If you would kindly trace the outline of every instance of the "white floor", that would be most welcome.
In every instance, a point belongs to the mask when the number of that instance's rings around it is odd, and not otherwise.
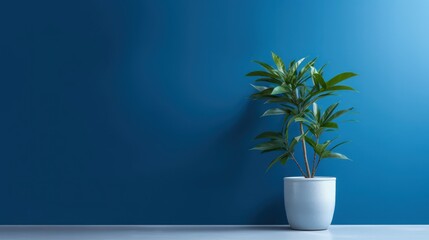
[[[274,240],[278,239],[287,240],[338,240],[336,239],[349,240],[429,240],[429,225],[332,225],[328,231],[295,231],[290,229],[286,226],[177,226],[149,226],[144,226],[0,226],[0,240],[16,240],[20,239],[31,240],[50,240],[54,239],[59,240],[102,240],[134,240],[138,239],[145,240],[168,240],[172,239],[183,240],[202,240],[206,239],[213,240],[233,240],[237,239],[250,240],[258,239],[265,240]]]

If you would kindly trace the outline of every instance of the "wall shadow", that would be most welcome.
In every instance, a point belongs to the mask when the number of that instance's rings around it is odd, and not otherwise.
[[[255,215],[251,221],[251,224],[258,225],[268,225],[287,224],[287,220],[284,208],[284,204],[283,197],[282,195],[278,195],[278,196],[271,199],[263,205]]]

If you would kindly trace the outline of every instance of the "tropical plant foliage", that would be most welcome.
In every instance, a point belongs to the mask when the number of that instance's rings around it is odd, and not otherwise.
[[[272,56],[275,66],[259,61],[254,61],[264,69],[251,72],[246,76],[258,77],[255,81],[258,85],[251,85],[258,91],[252,95],[252,99],[263,100],[274,107],[265,111],[262,116],[282,115],[284,119],[281,130],[277,132],[270,131],[259,134],[256,139],[266,139],[266,141],[255,146],[252,150],[259,150],[263,153],[275,151],[279,151],[280,155],[270,162],[267,171],[276,163],[285,164],[290,158],[294,161],[304,177],[309,178],[314,177],[321,160],[328,158],[349,159],[344,155],[333,150],[347,142],[341,142],[334,144],[334,140],[323,140],[324,133],[338,129],[337,119],[352,110],[352,108],[338,110],[339,103],[334,103],[324,110],[316,103],[321,99],[332,96],[338,91],[350,90],[355,91],[352,87],[343,84],[344,81],[357,75],[351,72],[345,72],[337,75],[329,80],[325,80],[323,72],[324,66],[318,69],[315,67],[316,59],[311,60],[304,64],[305,58],[290,62],[287,67],[280,57],[272,52]],[[302,148],[304,167],[303,169],[295,155],[295,149],[298,145]],[[294,126],[300,134],[292,136],[291,130]],[[308,154],[313,153],[311,165]],[[311,152],[307,150],[307,146],[311,148]]]

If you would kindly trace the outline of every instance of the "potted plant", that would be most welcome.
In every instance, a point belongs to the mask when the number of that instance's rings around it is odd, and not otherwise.
[[[337,119],[352,110],[352,108],[338,110],[339,103],[335,102],[322,110],[318,103],[321,99],[333,96],[336,92],[346,90],[355,90],[351,87],[343,84],[343,81],[357,75],[351,72],[345,72],[337,75],[329,80],[325,80],[323,72],[324,66],[318,69],[315,68],[316,58],[304,64],[305,58],[291,62],[287,67],[280,57],[272,52],[272,56],[275,66],[259,61],[254,61],[264,69],[251,72],[246,76],[257,77],[256,83],[266,83],[262,85],[251,85],[258,91],[252,95],[252,99],[263,100],[267,103],[276,106],[265,111],[262,116],[283,115],[283,120],[279,131],[269,131],[259,134],[255,139],[267,139],[267,141],[259,144],[251,149],[261,151],[262,153],[278,151],[279,155],[269,163],[267,170],[277,163],[284,164],[290,160],[294,163],[301,173],[301,177],[284,177],[284,198],[287,217],[292,229],[303,230],[323,230],[328,228],[332,221],[335,205],[336,177],[319,177],[315,175],[322,159],[333,158],[347,160],[346,156],[334,150],[345,142],[334,143],[334,139],[329,139],[330,135],[324,134],[338,129]],[[299,147],[299,152],[294,151]]]

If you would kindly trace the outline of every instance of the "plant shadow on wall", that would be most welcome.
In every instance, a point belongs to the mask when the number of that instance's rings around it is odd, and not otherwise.
[[[255,210],[255,213],[251,220],[250,224],[255,225],[266,225],[268,224],[273,225],[284,224],[288,224],[287,218],[286,218],[284,210],[283,189],[283,182],[279,181],[285,176],[296,176],[301,174],[297,168],[291,167],[286,167],[284,168],[274,168],[269,171],[271,172],[265,171],[265,177],[274,179],[273,181],[267,180],[278,189],[274,194],[268,196],[259,208]],[[276,157],[275,153],[268,153],[263,155],[262,154],[257,156],[263,158],[257,161],[271,160]],[[299,134],[299,131],[296,129],[292,129],[291,133],[295,134]],[[260,113],[264,111],[262,107],[258,113]],[[289,161],[288,165],[292,165],[293,163]],[[261,171],[264,171],[262,168]]]
[[[215,131],[217,134],[212,136],[210,140],[205,139],[201,139],[203,146],[199,149],[193,155],[192,165],[198,166],[197,177],[193,176],[188,176],[193,183],[193,188],[198,190],[204,204],[205,217],[202,222],[213,223],[211,216],[215,216],[219,211],[218,206],[222,206],[223,211],[228,211],[224,214],[233,214],[235,206],[239,206],[243,194],[246,190],[243,184],[249,176],[248,172],[250,164],[248,160],[251,154],[248,150],[251,146],[252,131],[258,123],[258,119],[254,118],[261,110],[260,106],[254,106],[249,98],[238,112],[229,119],[212,127],[211,131]],[[217,224],[230,224],[226,220],[222,220]],[[239,223],[239,220],[232,220],[231,224]],[[220,194],[225,197],[218,198]]]
[[[219,126],[220,134],[216,137],[214,145],[210,146],[203,154],[207,156],[206,154],[213,154],[210,156],[216,156],[217,165],[220,169],[212,172],[218,174],[216,173],[222,172],[223,180],[227,183],[231,183],[230,180],[239,179],[246,161],[250,153],[247,151],[249,142],[248,139],[252,136],[251,132],[258,123],[258,119],[254,119],[254,116],[257,115],[260,110],[258,106],[254,106],[249,100],[242,111],[237,117],[235,121],[227,128],[224,126]]]
[[[249,98],[244,108],[233,123],[226,129],[221,125],[222,132],[215,140],[215,144],[211,148],[204,151],[203,156],[211,155],[216,157],[215,165],[210,166],[211,168],[204,171],[210,179],[216,179],[216,183],[212,186],[222,187],[221,191],[224,193],[229,190],[229,196],[236,201],[243,201],[243,190],[247,196],[248,192],[244,189],[253,187],[243,187],[243,182],[247,184],[261,179],[254,179],[254,172],[259,172],[264,179],[268,173],[263,170],[252,168],[249,163],[250,153],[249,149],[254,141],[248,141],[254,137],[254,131],[262,126],[260,119],[254,116],[260,116],[260,112],[265,110],[263,106],[253,104],[253,100]],[[282,191],[282,184],[277,184],[278,191],[269,197],[264,198],[263,202],[259,203],[254,216],[247,220],[246,224],[259,225],[288,223],[283,210],[284,205]],[[285,169],[275,169],[279,171],[278,176],[299,174],[298,170],[294,168],[289,168]],[[266,119],[270,124],[275,125],[280,122],[275,119]],[[256,165],[263,165],[264,163],[258,159]],[[217,174],[222,173],[222,178]]]

